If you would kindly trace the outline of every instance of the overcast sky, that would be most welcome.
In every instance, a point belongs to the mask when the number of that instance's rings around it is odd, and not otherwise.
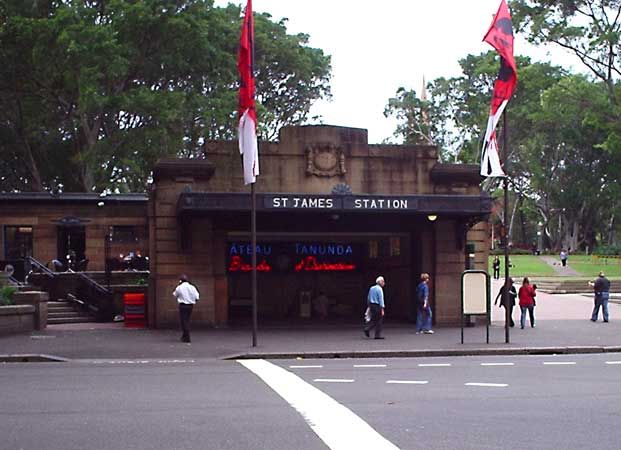
[[[332,58],[332,101],[316,102],[311,111],[312,115],[321,115],[324,124],[364,128],[369,131],[369,143],[378,143],[392,136],[396,125],[394,120],[385,118],[383,112],[389,98],[393,97],[399,87],[413,89],[420,95],[423,77],[428,81],[442,76],[447,77],[458,76],[461,72],[457,61],[469,54],[478,54],[492,48],[482,41],[501,0],[390,0],[374,1],[352,0],[253,0],[253,11],[270,13],[274,21],[288,17],[287,28],[289,34],[302,32],[310,36],[310,46],[320,48]],[[555,49],[549,56],[549,49],[533,48],[517,35],[515,46],[515,55],[527,55],[536,60],[551,60],[558,64],[568,64],[571,60]],[[217,7],[230,3],[246,5],[246,0],[215,0]]]

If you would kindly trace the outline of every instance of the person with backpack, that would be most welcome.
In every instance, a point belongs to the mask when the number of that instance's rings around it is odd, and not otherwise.
[[[517,292],[512,278],[508,278],[509,286],[509,293],[508,304],[510,323],[510,327],[514,327],[515,324],[512,315],[513,309],[516,303]],[[500,299],[499,307],[503,307],[507,308],[507,305],[505,303],[505,297],[506,285],[503,284],[495,300],[494,305],[496,305]]]

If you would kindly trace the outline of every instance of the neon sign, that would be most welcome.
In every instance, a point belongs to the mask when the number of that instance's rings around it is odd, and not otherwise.
[[[257,256],[257,271],[267,273],[339,272],[359,270],[363,262],[364,248],[362,243],[309,241],[258,242],[254,250]],[[228,242],[227,255],[227,273],[247,273],[252,271],[251,259],[253,251],[252,245],[247,242]]]
[[[236,272],[240,271],[243,272],[247,272],[252,271],[252,265],[244,262],[240,256],[232,256],[228,269],[229,272]],[[272,270],[270,265],[266,260],[262,260],[256,267],[257,271],[262,272],[269,272]]]
[[[297,263],[294,268],[295,272],[308,271],[352,271],[356,269],[356,267],[354,264],[342,263],[336,263],[318,262],[316,257],[312,256],[307,256]]]

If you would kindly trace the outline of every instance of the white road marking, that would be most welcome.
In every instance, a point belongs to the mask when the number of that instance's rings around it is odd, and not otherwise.
[[[325,379],[319,378],[312,381],[317,382],[336,383],[352,383],[356,380],[352,379]]]
[[[506,362],[508,363],[481,363],[481,366],[514,366],[514,363],[510,362]]]
[[[451,363],[422,363],[417,365],[420,367],[450,367],[451,365]]]
[[[357,364],[359,365],[354,364],[353,367],[356,368],[385,368],[386,366],[386,364]]]
[[[289,368],[295,369],[312,368],[323,368],[323,365],[290,365]]]
[[[398,450],[398,447],[387,440],[353,412],[330,397],[315,387],[307,383],[296,375],[280,367],[263,360],[238,360],[238,362],[253,372],[300,413],[311,428],[331,450],[349,450],[353,448],[360,450]]]
[[[499,383],[486,383],[468,382],[470,383],[465,383],[466,386],[489,387],[507,387],[508,385],[509,384]]]
[[[576,365],[576,362],[563,361],[551,362],[546,361],[542,363],[545,365]]]
[[[415,384],[419,385],[428,384],[429,382],[425,380],[390,380],[386,381],[386,384]]]
[[[621,361],[606,361],[605,363],[609,365],[616,365],[621,364]]]

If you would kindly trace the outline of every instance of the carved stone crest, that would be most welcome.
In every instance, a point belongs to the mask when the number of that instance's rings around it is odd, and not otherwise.
[[[345,157],[343,150],[339,147],[333,144],[321,143],[317,144],[311,144],[306,147],[307,163],[306,172],[309,174],[326,177],[341,175],[346,174]]]

